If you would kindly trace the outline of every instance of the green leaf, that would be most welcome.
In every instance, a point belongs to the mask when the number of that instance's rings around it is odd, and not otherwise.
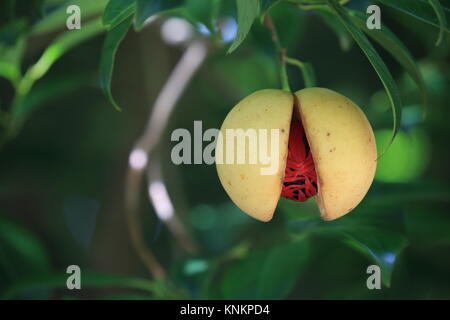
[[[260,5],[258,0],[236,0],[237,6],[238,24],[238,28],[236,37],[230,47],[227,53],[229,54],[236,50],[239,46],[245,39],[251,28],[255,19],[258,17],[260,10]]]
[[[114,28],[123,22],[128,18],[133,15],[135,11],[136,1],[134,0],[110,0],[107,5],[104,12],[103,17],[103,23],[106,28],[110,30]]]
[[[45,50],[37,62],[28,69],[23,77],[17,85],[17,92],[12,105],[12,128],[13,132],[19,128],[20,122],[17,116],[20,113],[24,113],[23,107],[25,99],[29,91],[36,81],[43,77],[55,62],[68,51],[80,43],[97,35],[104,31],[104,29],[99,18],[88,22],[81,30],[72,30],[64,33],[53,41]]]
[[[24,77],[27,81],[35,81],[42,77],[56,61],[68,51],[77,45],[105,31],[98,18],[86,24],[81,30],[72,30],[64,33],[53,41],[46,49],[38,61],[31,67],[27,71]]]
[[[132,18],[130,17],[109,31],[104,41],[100,61],[100,84],[102,89],[104,93],[108,99],[119,112],[121,110],[115,101],[112,95],[111,90],[111,82],[113,69],[114,65],[115,57],[119,45],[124,38],[131,24]]]
[[[19,38],[13,46],[0,45],[0,77],[3,77],[9,80],[16,87],[21,77],[21,61],[25,47],[26,41],[24,37]]]
[[[135,21],[135,26],[136,30],[140,30],[147,19],[153,15],[161,12],[169,10],[174,8],[179,7],[183,4],[183,0],[137,0],[136,12]]]
[[[394,1],[390,0],[376,0],[379,2],[387,6],[388,6],[412,16],[415,18],[432,25],[440,29],[440,24],[435,12],[428,2],[427,0],[414,0],[416,1],[408,0],[398,0]],[[447,17],[450,13],[450,8],[444,8],[445,14]],[[446,32],[450,32],[449,28],[445,26],[444,31]]]
[[[49,271],[50,263],[48,253],[40,241],[29,231],[19,225],[8,220],[0,216],[0,279],[4,277],[5,275],[11,279],[20,278],[29,273],[36,273]]]
[[[389,287],[391,284],[392,273],[399,254],[405,249],[408,244],[404,229],[403,214],[391,210],[378,202],[368,206],[358,207],[355,211],[350,214],[336,220],[326,222],[318,218],[312,217],[308,219],[292,220],[288,222],[289,231],[296,237],[304,237],[314,234],[318,236],[326,237],[330,236],[344,242],[357,250],[370,259],[381,268],[382,280],[383,284]]]
[[[370,226],[359,226],[340,230],[336,230],[336,232],[342,234],[345,242],[371,259],[381,268],[381,275],[382,283],[386,286],[390,288],[393,269],[398,256],[407,246],[408,242],[405,236],[396,232],[393,232]]]
[[[150,292],[157,297],[162,298],[174,297],[170,293],[164,282],[154,281],[139,278],[101,273],[88,270],[88,271],[81,269],[81,288],[96,288],[107,287],[105,288],[118,287],[140,290]],[[15,298],[28,291],[43,289],[62,289],[67,288],[66,282],[69,275],[65,273],[56,272],[58,273],[49,273],[38,276],[30,277],[22,279],[6,289],[0,297],[2,299],[8,299]]]
[[[39,82],[31,89],[24,102],[23,107],[19,109],[17,113],[15,114],[17,122],[22,123],[34,112],[38,110],[39,108],[47,106],[50,102],[60,98],[74,91],[89,82],[90,79],[89,74],[72,74],[70,78],[61,76],[50,79],[46,78]]]
[[[232,264],[225,270],[222,282],[222,294],[225,299],[279,299],[283,298],[291,291],[306,265],[309,255],[309,242],[302,240],[286,244],[280,245],[270,248],[256,249],[238,261]]]
[[[438,46],[442,41],[444,37],[444,33],[446,28],[447,28],[447,23],[446,16],[444,10],[439,1],[440,0],[428,0],[430,4],[435,12],[439,22],[440,29],[437,41],[436,42],[436,46]]]
[[[368,40],[361,30],[354,24],[351,17],[343,7],[335,0],[326,0],[333,12],[339,19],[349,32],[365,54],[368,59],[377,73],[385,89],[391,103],[392,108],[393,120],[392,138],[383,153],[378,157],[381,157],[388,149],[394,139],[397,132],[400,126],[402,105],[396,84],[389,70],[370,42]]]
[[[413,57],[409,51],[399,38],[389,29],[383,24],[381,29],[377,29],[369,30],[366,26],[366,16],[359,11],[349,10],[349,12],[353,19],[359,27],[363,31],[387,51],[395,58],[398,63],[402,65],[416,83],[421,92],[423,100],[423,106],[424,114],[429,101],[427,87],[420,71]]]

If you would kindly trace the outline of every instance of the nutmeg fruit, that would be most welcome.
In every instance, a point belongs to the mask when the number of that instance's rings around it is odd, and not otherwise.
[[[216,166],[219,178],[225,190],[235,204],[242,210],[251,216],[262,221],[269,221],[272,217],[280,197],[302,202],[315,197],[323,220],[331,220],[341,217],[356,207],[366,195],[375,175],[377,154],[375,140],[372,127],[361,109],[349,99],[331,90],[322,88],[307,88],[292,94],[285,91],[270,89],[257,91],[239,102],[227,115],[222,125],[216,149]],[[248,129],[259,131],[264,128],[268,133],[274,130],[280,134],[257,136],[267,138],[258,142],[258,148],[241,150],[244,144],[231,143],[226,137],[230,129],[251,133]],[[261,158],[261,143],[268,143],[266,149],[277,152],[272,158],[277,164],[276,170],[269,174],[262,174],[269,164]],[[241,151],[246,161],[228,161]],[[249,146],[254,136],[249,134],[245,138]],[[253,162],[248,159],[258,159]]]

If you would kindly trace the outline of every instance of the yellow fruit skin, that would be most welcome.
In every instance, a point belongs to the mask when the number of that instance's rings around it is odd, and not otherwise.
[[[370,124],[363,112],[357,105],[347,98],[331,90],[322,88],[306,88],[295,93],[298,104],[298,109],[313,156],[318,180],[318,187],[317,202],[321,213],[321,217],[325,220],[332,220],[340,217],[347,213],[357,206],[366,194],[375,176],[377,153],[374,135]]]
[[[227,129],[269,129],[280,129],[278,161],[279,165],[276,174],[270,175],[262,175],[260,169],[268,166],[259,162],[255,164],[231,164],[216,164],[218,175],[223,187],[236,205],[242,210],[251,216],[262,221],[269,221],[272,217],[280,197],[287,155],[290,123],[293,111],[294,99],[292,94],[280,90],[266,89],[255,92],[238,103],[229,113],[223,123],[220,131],[223,136]],[[216,149],[216,159],[226,159],[226,138],[222,142],[219,138]],[[248,146],[245,158],[248,159]],[[234,149],[236,155],[236,143]]]

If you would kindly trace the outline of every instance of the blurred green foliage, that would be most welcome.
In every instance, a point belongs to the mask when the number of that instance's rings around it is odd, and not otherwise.
[[[289,56],[313,66],[319,86],[331,88],[349,97],[362,107],[375,130],[379,152],[389,143],[392,133],[391,104],[376,73],[345,27],[320,0],[253,1],[251,21],[240,18],[236,1],[202,0],[170,1],[70,1],[82,8],[82,29],[68,32],[65,25],[67,1],[61,0],[7,1],[0,4],[0,124],[1,128],[0,185],[0,298],[121,299],[161,299],[184,298],[238,299],[243,298],[272,299],[341,299],[450,298],[450,184],[449,118],[450,42],[448,30],[427,0],[368,1],[351,0],[344,6],[349,18],[361,28],[366,7],[374,2],[382,7],[382,21],[390,30],[367,34],[395,83],[404,108],[396,140],[380,160],[376,179],[364,201],[350,214],[333,222],[322,222],[313,199],[299,204],[282,198],[272,222],[264,224],[249,218],[228,199],[218,180],[214,165],[174,165],[170,160],[170,132],[177,127],[193,130],[193,120],[202,120],[204,128],[219,127],[226,114],[239,100],[258,89],[279,87],[278,60],[270,34],[260,20],[268,11],[277,28],[281,42]],[[145,242],[169,273],[168,281],[152,279],[138,258],[130,240],[124,212],[124,187],[128,154],[145,125],[149,109],[180,56],[182,48],[167,45],[160,37],[161,22],[170,15],[188,20],[195,28],[197,37],[208,43],[209,56],[179,102],[159,146],[163,163],[162,172],[179,217],[201,248],[195,255],[185,252],[150,206],[142,186],[141,226],[145,233]],[[66,289],[66,267],[73,264],[81,266],[83,290],[73,292]],[[382,269],[383,289],[368,291],[366,268],[377,263]],[[227,55],[232,41],[224,39],[220,27],[230,20],[241,37],[233,45],[234,52]],[[299,69],[288,67],[291,89],[296,90],[306,85]],[[162,13],[162,17],[148,26],[144,22],[154,13]],[[123,112],[117,112],[111,106],[112,94]],[[445,17],[449,17],[450,11],[441,0]],[[440,46],[435,45],[440,31],[443,37]],[[427,100],[427,118],[421,116]]]

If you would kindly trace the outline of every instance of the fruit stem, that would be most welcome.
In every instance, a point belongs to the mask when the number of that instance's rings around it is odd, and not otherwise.
[[[314,70],[311,64],[307,63],[308,62],[303,62],[293,58],[287,57],[285,57],[285,62],[292,65],[297,66],[300,70],[302,74],[305,86],[306,87],[315,87],[316,85],[316,80]]]
[[[287,48],[283,48],[280,41],[274,24],[269,14],[266,14],[264,21],[266,26],[270,31],[272,36],[272,40],[275,46],[277,52],[279,64],[279,70],[282,90],[286,91],[291,92],[289,84],[286,66],[286,60],[285,62]]]

